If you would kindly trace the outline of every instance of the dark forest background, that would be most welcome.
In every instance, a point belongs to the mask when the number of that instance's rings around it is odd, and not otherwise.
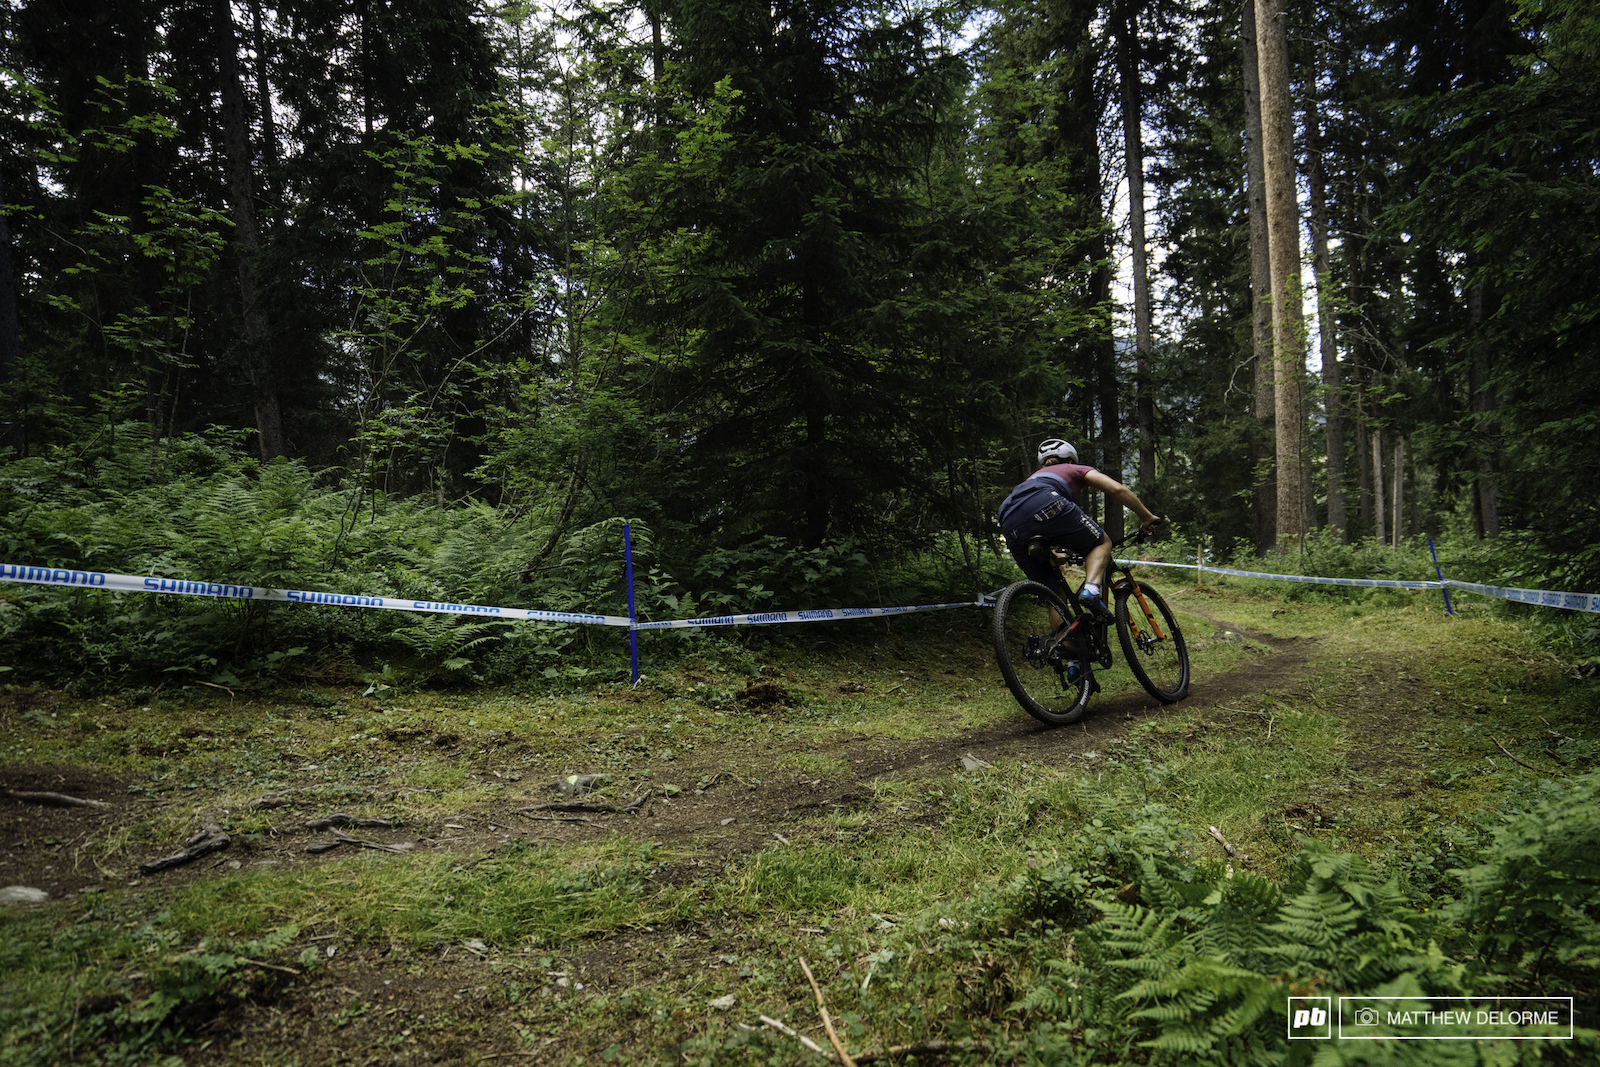
[[[0,7],[0,482],[11,561],[272,584],[316,571],[396,585],[389,563],[457,541],[443,597],[534,595],[540,575],[564,574],[567,603],[594,605],[574,576],[620,517],[636,522],[664,611],[761,603],[780,571],[808,590],[938,548],[958,588],[985,582],[994,505],[1052,433],[1134,488],[1215,560],[1292,545],[1405,545],[1431,533],[1505,583],[1580,590],[1600,585],[1600,357],[1600,12],[1582,0],[1289,0],[1283,13],[1307,279],[1303,410],[1274,421],[1267,292],[1252,265],[1263,250],[1254,4],[1163,0],[996,3],[672,0],[543,8],[481,0],[2,0]],[[1296,463],[1304,491],[1286,515],[1273,486],[1282,463]],[[759,556],[765,585],[737,565]]]

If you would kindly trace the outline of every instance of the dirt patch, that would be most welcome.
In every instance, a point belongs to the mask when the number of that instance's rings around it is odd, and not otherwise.
[[[72,895],[106,880],[104,874],[87,858],[85,846],[93,838],[102,837],[140,814],[141,802],[129,796],[126,782],[95,770],[69,766],[9,765],[0,767],[0,886],[39,889],[55,897]],[[52,795],[102,804],[106,807],[72,805],[42,798]]]

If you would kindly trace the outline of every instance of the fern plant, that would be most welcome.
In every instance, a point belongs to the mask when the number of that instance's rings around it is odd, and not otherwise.
[[[1442,922],[1463,932],[1456,941],[1481,984],[1511,993],[1577,995],[1593,1003],[1600,995],[1600,770],[1580,776],[1565,788],[1552,785],[1531,807],[1503,815],[1483,862],[1456,872],[1464,888],[1461,897],[1442,910]]]
[[[1067,949],[1045,964],[1013,1009],[1035,1027],[1033,1063],[1263,1064],[1401,1064],[1541,1062],[1540,1043],[1329,1042],[1288,1042],[1285,1009],[1291,996],[1413,998],[1532,993],[1595,999],[1600,926],[1600,772],[1551,790],[1529,809],[1508,815],[1476,865],[1457,872],[1464,890],[1461,899],[1431,912],[1363,859],[1308,840],[1280,884],[1248,872],[1183,862],[1177,835],[1158,843],[1170,827],[1156,817],[1139,830],[1098,828],[1084,837],[1081,854],[1011,884],[1012,907],[1023,917],[1043,913],[1064,925],[1036,931],[1041,938],[1065,938]],[[1600,1046],[1594,1030],[1579,1030],[1573,1056],[1593,1055]],[[1100,917],[1086,922],[1084,906],[1092,907]],[[1141,851],[1116,857],[1136,841]],[[1127,884],[1115,884],[1129,870],[1136,872]]]

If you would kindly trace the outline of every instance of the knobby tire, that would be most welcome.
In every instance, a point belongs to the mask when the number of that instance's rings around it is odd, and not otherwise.
[[[1163,703],[1177,702],[1187,694],[1190,676],[1189,660],[1181,631],[1173,614],[1159,594],[1143,583],[1135,581],[1116,591],[1115,616],[1119,641],[1129,667],[1146,691]]]
[[[1032,581],[1020,581],[1004,589],[998,597],[993,622],[993,633],[998,663],[1008,688],[1027,713],[1047,725],[1056,726],[1075,722],[1084,714],[1092,688],[1092,671],[1085,664],[1078,678],[1068,681],[1066,661],[1077,658],[1058,646],[1061,634],[1076,616],[1050,588]],[[1053,632],[1047,611],[1053,607],[1064,621]]]

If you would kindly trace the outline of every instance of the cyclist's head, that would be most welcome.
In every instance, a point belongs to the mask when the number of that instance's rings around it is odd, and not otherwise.
[[[1078,454],[1073,445],[1061,439],[1052,438],[1046,440],[1038,447],[1038,461],[1041,466],[1060,463],[1075,463],[1078,459]]]

